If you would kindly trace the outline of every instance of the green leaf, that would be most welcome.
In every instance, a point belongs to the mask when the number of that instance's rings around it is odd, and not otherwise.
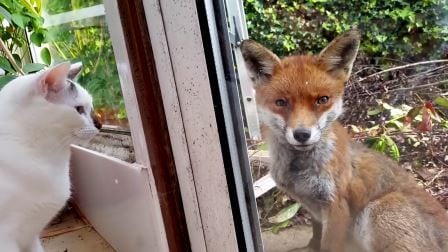
[[[273,232],[271,233],[277,234],[280,230],[285,228],[289,226],[290,222],[290,220],[286,220],[286,221],[279,223],[273,226],[271,230]]]
[[[16,76],[12,75],[8,75],[4,76],[1,76],[0,79],[0,89],[12,80],[16,78]]]
[[[374,37],[380,42],[383,42],[387,40],[387,36],[383,35],[378,35]]]
[[[394,159],[398,161],[399,160],[400,154],[399,149],[397,145],[393,139],[386,135],[383,136],[387,144],[388,150],[389,155]]]
[[[25,64],[23,68],[23,71],[26,73],[31,73],[36,72],[46,67],[46,65],[38,63],[28,63],[30,64]]]
[[[379,114],[383,112],[383,108],[381,107],[375,107],[377,108],[370,109],[367,111],[367,115],[370,116],[378,115]]]
[[[435,104],[436,104],[443,107],[448,108],[448,99],[444,97],[440,96],[439,96],[434,100]]]
[[[373,138],[369,138],[367,142],[371,148],[384,153],[384,152],[386,148],[386,144],[384,139],[379,137],[371,137]]]
[[[6,71],[12,73],[16,72],[12,67],[9,61],[5,57],[1,56],[0,57],[0,68],[1,68]]]
[[[22,15],[18,13],[13,13],[11,16],[11,20],[18,26],[23,29],[25,28],[25,17]]]
[[[10,24],[11,22],[11,15],[9,11],[5,9],[1,6],[0,7],[0,16],[7,20]]]
[[[443,128],[447,128],[448,130],[448,120],[443,120],[441,124],[441,125]]]
[[[386,127],[395,127],[397,129],[403,129],[404,126],[402,122],[395,120],[390,120],[392,121],[388,121],[386,124]]]
[[[382,103],[382,107],[387,110],[391,110],[395,108],[393,107],[387,103],[383,102]]]
[[[40,53],[41,58],[43,62],[47,65],[50,65],[51,63],[51,56],[50,52],[48,48],[43,48]]]
[[[20,56],[18,54],[14,53],[13,56],[14,59],[17,65],[21,67],[22,66],[22,62]]]
[[[301,207],[299,203],[295,203],[286,207],[279,211],[276,215],[269,218],[268,219],[269,222],[272,223],[281,223],[286,221],[292,218],[297,213],[300,208]]]
[[[27,0],[19,0],[22,6],[24,6],[29,12],[35,16],[39,16],[40,13],[36,12],[36,11],[31,3]],[[41,3],[38,3],[37,6],[40,7],[41,7]],[[40,11],[40,8],[39,9]]]
[[[31,42],[40,47],[44,39],[44,35],[40,32],[36,31],[32,33],[30,37]]]

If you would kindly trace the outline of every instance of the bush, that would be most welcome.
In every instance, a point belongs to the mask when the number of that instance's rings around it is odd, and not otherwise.
[[[41,51],[41,59],[46,64],[40,64],[32,63],[30,52],[30,43],[40,48],[46,41],[46,35],[47,31],[43,26],[43,18],[40,16],[42,4],[40,0],[36,0],[32,1],[28,0],[15,1],[11,0],[0,1],[0,68],[4,70],[5,76],[0,76],[0,88],[17,76],[33,72],[39,71],[51,62],[51,57],[48,48],[43,47]],[[26,31],[30,34],[29,41],[26,35]]]
[[[397,57],[402,59],[413,60],[424,58],[439,58],[444,57],[444,48],[448,39],[448,20],[445,16],[448,6],[444,0],[425,0],[421,1],[399,0],[378,0],[374,1],[366,0],[349,0],[345,1],[323,0],[298,1],[293,0],[245,0],[244,4],[249,33],[252,38],[263,43],[279,55],[285,55],[295,52],[303,53],[310,52],[316,53],[337,35],[355,26],[362,30],[363,35],[361,48],[367,56],[376,57]]]

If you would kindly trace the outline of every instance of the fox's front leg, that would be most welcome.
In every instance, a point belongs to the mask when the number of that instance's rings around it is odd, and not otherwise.
[[[350,212],[347,202],[343,199],[333,201],[328,207],[323,209],[322,232],[322,237],[320,251],[325,252],[344,252],[347,244],[347,238],[350,226],[351,225]]]
[[[314,219],[315,218],[311,218],[313,235],[307,246],[290,250],[287,252],[318,252],[320,251],[320,247],[322,235],[322,224]]]
[[[322,224],[319,222],[313,219],[311,220],[312,224],[313,235],[310,241],[307,246],[309,248],[313,250],[311,251],[320,251],[322,236]]]

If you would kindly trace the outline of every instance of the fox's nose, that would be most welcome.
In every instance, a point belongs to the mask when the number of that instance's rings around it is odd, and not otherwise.
[[[311,131],[307,129],[296,129],[293,131],[293,135],[296,140],[303,143],[304,142],[305,142],[309,139],[311,135]]]

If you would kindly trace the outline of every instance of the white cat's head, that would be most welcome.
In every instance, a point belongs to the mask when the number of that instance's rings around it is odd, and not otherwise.
[[[85,89],[73,80],[81,70],[81,64],[76,64],[62,63],[43,71],[19,77],[7,84],[0,92],[0,116],[3,116],[2,120],[8,120],[12,123],[16,123],[17,127],[26,128],[36,134],[50,134],[61,135],[65,138],[68,133],[72,137],[88,140],[98,133],[101,125],[94,115],[93,110],[92,97]]]

